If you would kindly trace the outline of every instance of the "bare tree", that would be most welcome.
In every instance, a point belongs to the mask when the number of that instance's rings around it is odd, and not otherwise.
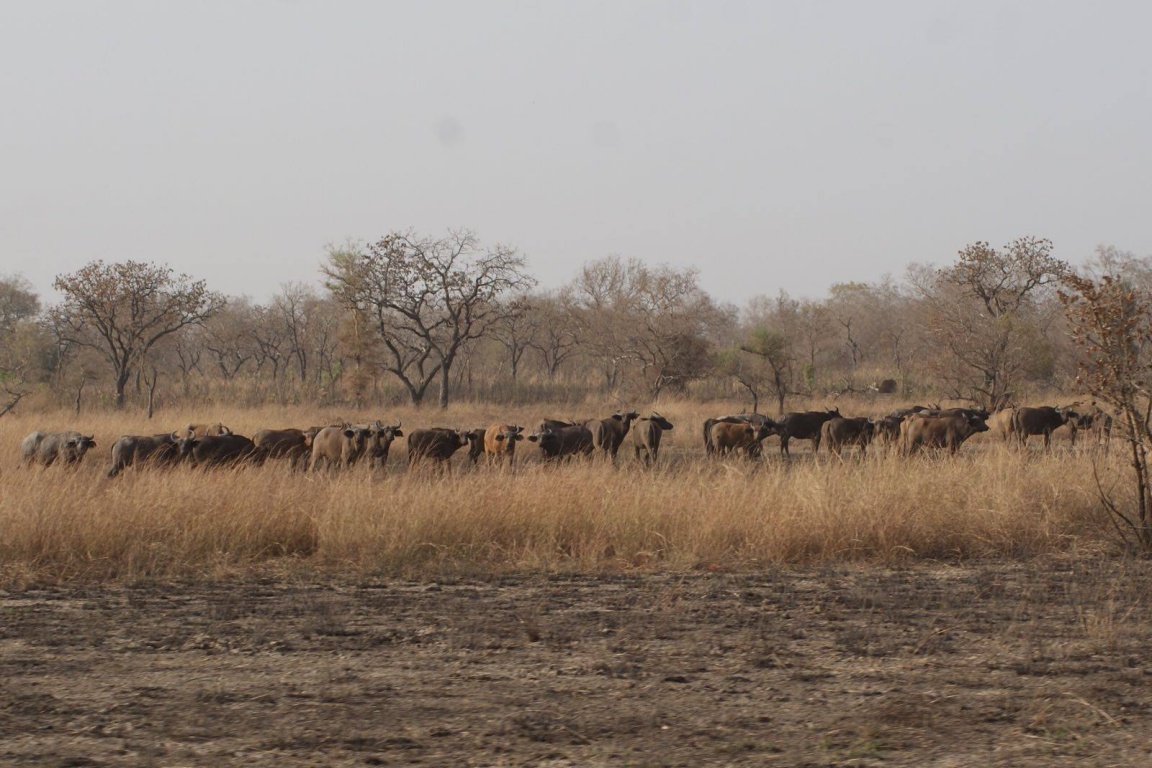
[[[1121,276],[1104,274],[1095,279],[1068,274],[1062,278],[1065,288],[1058,294],[1071,320],[1074,339],[1081,351],[1079,385],[1097,400],[1111,407],[1117,415],[1120,435],[1127,445],[1134,494],[1116,493],[1098,481],[1099,498],[1109,514],[1118,534],[1131,548],[1147,552],[1152,549],[1152,393],[1147,386],[1152,373],[1152,296]]]
[[[209,291],[203,281],[194,281],[186,275],[175,276],[169,267],[131,261],[108,264],[95,260],[74,273],[56,276],[54,287],[64,295],[64,301],[51,312],[62,335],[72,343],[98,351],[113,370],[117,408],[123,406],[126,386],[132,374],[153,346],[162,339],[190,325],[201,323],[221,309],[225,300],[219,295]]]
[[[955,266],[940,270],[912,267],[909,273],[910,281],[921,297],[925,310],[924,321],[938,347],[936,371],[958,397],[965,397],[993,408],[1002,406],[1011,395],[1021,377],[1034,376],[1051,369],[1052,351],[1038,320],[1037,303],[1069,270],[1065,263],[1051,256],[1051,242],[1026,236],[998,251],[980,241],[963,249]]]
[[[610,382],[623,362],[631,362],[637,366],[652,396],[657,397],[666,387],[681,388],[690,380],[702,377],[711,370],[714,330],[727,321],[726,315],[700,286],[698,270],[693,269],[677,270],[667,266],[652,268],[637,259],[622,260],[615,255],[585,265],[572,287],[575,303],[575,314],[583,334],[601,357],[609,362]]]
[[[535,323],[536,329],[529,344],[539,355],[549,379],[554,379],[561,365],[582,352],[583,340],[572,310],[572,300],[569,289],[549,294],[539,294],[533,297],[534,311],[527,317]]]
[[[383,345],[383,367],[403,383],[413,404],[421,403],[431,382],[439,378],[439,403],[442,408],[448,405],[451,367],[467,343],[484,335],[499,321],[520,310],[499,300],[505,295],[532,287],[535,281],[525,272],[525,261],[514,248],[498,245],[484,249],[474,233],[459,229],[442,238],[420,237],[411,232],[394,233],[366,247],[332,248],[322,269],[329,289],[347,309],[364,317]]]

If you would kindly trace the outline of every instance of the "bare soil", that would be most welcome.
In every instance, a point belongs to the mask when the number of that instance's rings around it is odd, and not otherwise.
[[[0,593],[0,764],[57,766],[388,765],[700,766],[705,765],[1099,766],[1152,764],[1152,564],[1123,560],[1057,560],[921,566],[895,570],[853,566],[732,573],[704,565],[693,573],[473,577],[427,582],[250,577],[222,582],[20,589]]]

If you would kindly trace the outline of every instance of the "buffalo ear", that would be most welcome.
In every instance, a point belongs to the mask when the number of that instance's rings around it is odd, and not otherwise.
[[[398,427],[394,430],[394,432],[393,433],[395,437],[400,437],[404,436],[404,434],[402,430]]]
[[[532,434],[528,436],[528,440],[531,442],[536,442],[540,439],[540,435],[538,434]]]
[[[514,434],[512,439],[515,441],[522,441],[524,438],[524,436],[518,432]]]
[[[352,438],[356,436],[356,431],[352,429],[344,429],[343,433],[345,437]]]

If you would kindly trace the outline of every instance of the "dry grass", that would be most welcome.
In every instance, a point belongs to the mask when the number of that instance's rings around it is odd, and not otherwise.
[[[768,462],[706,462],[697,432],[702,419],[730,408],[671,403],[659,409],[676,424],[657,469],[646,471],[632,463],[630,441],[618,469],[601,462],[542,465],[526,441],[516,473],[457,465],[451,474],[405,471],[405,446],[397,444],[387,472],[301,475],[279,465],[233,471],[129,471],[117,479],[105,479],[110,445],[119,434],[161,432],[192,421],[222,421],[245,435],[261,427],[305,426],[335,419],[385,418],[385,414],[273,409],[241,411],[224,408],[165,416],[152,424],[132,415],[106,414],[75,420],[64,414],[14,416],[0,421],[0,567],[7,582],[211,575],[273,562],[326,569],[420,575],[456,571],[575,570],[719,568],[843,561],[884,562],[1031,555],[1108,548],[1111,536],[1097,504],[1090,458],[1061,445],[1051,453],[1007,451],[990,440],[976,441],[957,460],[903,459],[880,456],[843,461],[800,454],[787,463],[777,460],[775,438],[767,443]],[[79,469],[18,467],[17,445],[33,429],[66,429],[95,433],[99,445]],[[612,408],[496,410],[465,406],[443,411],[403,411],[386,418],[402,417],[406,427],[443,425],[475,427],[508,417],[530,425],[542,417],[606,415]],[[882,410],[859,404],[841,411],[856,414]]]

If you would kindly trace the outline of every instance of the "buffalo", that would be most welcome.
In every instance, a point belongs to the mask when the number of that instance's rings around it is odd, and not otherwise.
[[[467,432],[467,437],[469,445],[468,458],[468,462],[474,466],[478,463],[479,459],[484,455],[485,449],[485,438],[488,427],[478,427]]]
[[[283,458],[288,460],[291,467],[303,466],[306,462],[311,449],[311,441],[320,430],[314,432],[291,428],[283,429],[261,429],[254,434],[252,440],[255,445],[265,450],[268,458]]]
[[[580,424],[568,424],[567,426],[553,427],[546,426],[538,432],[528,436],[528,441],[537,443],[541,453],[547,459],[591,455],[594,449],[592,432],[587,426]]]
[[[754,421],[746,417],[734,417],[730,416],[717,419],[708,419],[704,425],[704,437],[706,454],[723,456],[729,453],[743,452],[746,457],[752,459],[761,455],[761,442],[776,431],[776,423],[769,419],[763,418]]]
[[[830,452],[839,456],[845,446],[854,445],[859,446],[861,455],[865,455],[867,447],[873,440],[875,433],[875,422],[865,417],[855,417],[849,418],[841,417],[825,421],[821,428],[821,442],[826,443]]]
[[[53,432],[37,432],[30,433],[21,443],[21,458],[26,463],[37,463],[47,467],[59,460],[66,465],[72,465],[80,462],[88,450],[97,445],[92,436],[85,436],[76,431]]]
[[[408,461],[410,466],[419,461],[426,460],[444,464],[460,448],[469,444],[469,431],[462,429],[440,428],[416,429],[407,436],[408,452]]]
[[[905,417],[892,416],[890,415],[874,421],[874,430],[873,441],[882,445],[891,446],[898,444],[900,435],[901,426]]]
[[[1091,409],[1079,414],[1076,423],[1077,431],[1072,431],[1073,445],[1078,431],[1083,431],[1092,437],[1094,445],[1107,447],[1109,442],[1113,424],[1113,417],[1093,403]]]
[[[107,474],[108,477],[115,477],[128,466],[147,463],[154,466],[169,465],[176,463],[179,458],[179,440],[175,434],[164,433],[150,436],[132,435],[124,435],[113,444],[111,454],[111,466]]]
[[[188,461],[195,467],[234,466],[242,463],[261,464],[269,451],[265,448],[258,448],[249,437],[232,434],[198,437],[185,437],[178,441],[179,459]]]
[[[176,433],[179,438],[193,438],[211,436],[221,436],[234,434],[229,427],[225,426],[220,423],[215,424],[189,424],[184,428]]]
[[[633,444],[637,460],[643,460],[646,465],[653,464],[657,461],[662,433],[673,429],[673,424],[657,413],[653,413],[639,419],[631,431]]]
[[[510,467],[514,464],[516,442],[524,440],[523,427],[501,423],[496,423],[487,428],[484,439],[484,452],[488,459],[489,463],[503,463],[506,456]]]
[[[780,436],[780,444],[781,454],[790,455],[789,442],[793,439],[801,439],[812,440],[813,451],[818,451],[821,438],[821,430],[825,422],[842,417],[837,407],[823,411],[794,412],[785,414],[778,423],[777,431]]]
[[[322,465],[350,468],[367,450],[370,431],[367,427],[343,426],[331,426],[321,429],[311,440],[311,454],[309,470],[314,471]]]
[[[403,437],[404,433],[401,428],[403,422],[399,422],[395,425],[386,425],[378,420],[362,428],[367,429],[366,446],[365,451],[369,459],[369,466],[374,467],[384,467],[387,463],[391,445],[397,437]]]
[[[1079,414],[1069,408],[1059,408],[1051,406],[1041,406],[1039,407],[1022,407],[1015,409],[1012,418],[1012,429],[1022,447],[1026,446],[1030,436],[1043,434],[1045,450],[1051,448],[1051,435],[1054,430],[1066,425],[1075,433]]]
[[[905,420],[901,428],[902,450],[905,455],[909,455],[920,449],[942,450],[946,448],[951,454],[956,454],[963,442],[974,434],[988,430],[988,426],[983,419],[973,415],[954,415],[950,416],[916,416]]]
[[[618,451],[629,431],[631,422],[639,417],[639,413],[632,411],[627,412],[619,411],[606,419],[594,420],[589,423],[592,434],[594,448],[598,451],[608,454],[614,462]]]

